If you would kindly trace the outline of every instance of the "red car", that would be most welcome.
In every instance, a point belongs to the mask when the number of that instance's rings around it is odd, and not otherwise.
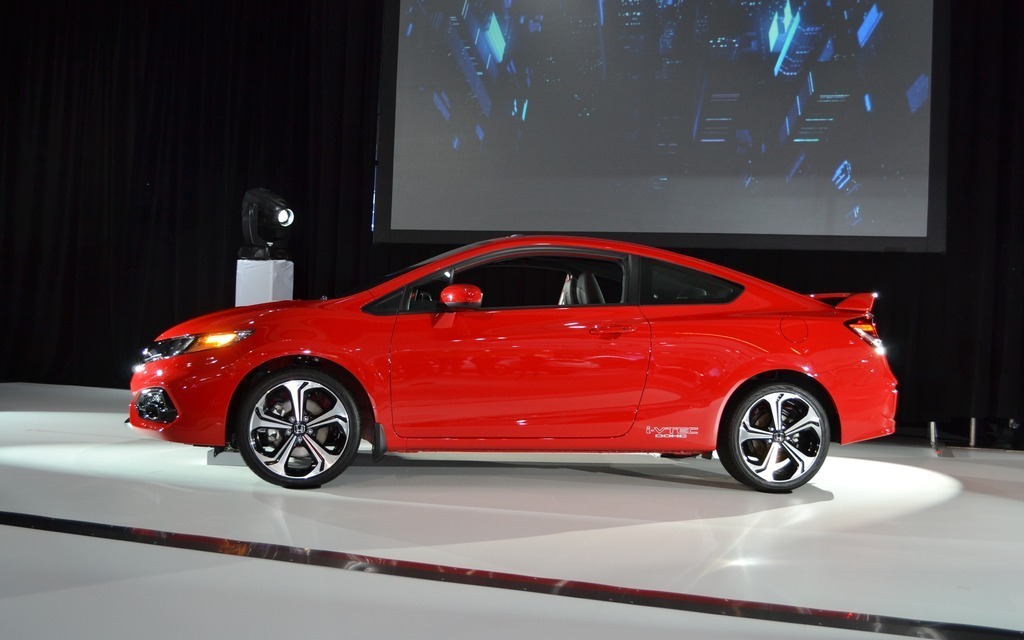
[[[354,460],[361,440],[371,443],[375,461],[387,452],[461,451],[642,452],[681,456],[718,452],[724,467],[740,482],[763,492],[785,492],[805,484],[821,468],[830,442],[849,443],[893,433],[897,390],[871,315],[875,294],[801,295],[735,271],[667,251],[616,241],[570,237],[507,237],[476,243],[425,261],[356,294],[335,300],[279,302],[232,309],[190,320],[165,332],[144,351],[131,383],[130,423],[168,441],[238,450],[252,471],[268,482],[290,487],[315,487],[334,479]]]

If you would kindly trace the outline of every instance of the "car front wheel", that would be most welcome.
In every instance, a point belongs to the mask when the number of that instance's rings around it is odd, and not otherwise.
[[[821,404],[810,392],[796,385],[779,383],[762,385],[745,394],[726,417],[719,431],[718,454],[726,470],[738,481],[759,491],[774,493],[788,492],[807,483],[818,471],[826,458],[830,437],[828,416]]]
[[[337,380],[317,370],[296,368],[278,372],[260,381],[246,393],[240,405],[236,427],[236,438],[239,450],[246,463],[255,474],[268,482],[289,488],[312,488],[333,480],[353,461],[357,453],[360,439],[360,421],[356,404],[348,390]]]

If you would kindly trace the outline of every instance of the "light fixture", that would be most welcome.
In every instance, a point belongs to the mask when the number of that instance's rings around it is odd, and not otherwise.
[[[244,243],[239,252],[239,258],[254,260],[279,259],[288,260],[287,242],[294,219],[294,213],[282,197],[264,188],[256,188],[246,192],[242,204],[242,226]]]

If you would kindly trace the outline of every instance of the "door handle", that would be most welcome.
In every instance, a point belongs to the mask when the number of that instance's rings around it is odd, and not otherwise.
[[[589,332],[594,335],[621,335],[621,334],[634,332],[636,329],[636,325],[610,324],[604,324],[592,327]]]

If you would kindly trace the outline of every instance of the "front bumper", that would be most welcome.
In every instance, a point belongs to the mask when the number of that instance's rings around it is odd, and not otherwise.
[[[129,409],[129,422],[136,430],[167,441],[204,446],[224,446],[228,439],[228,414],[232,397],[240,382],[249,369],[248,363],[230,348],[226,350],[208,351],[177,356],[147,363],[136,368],[131,383],[132,396]]]

